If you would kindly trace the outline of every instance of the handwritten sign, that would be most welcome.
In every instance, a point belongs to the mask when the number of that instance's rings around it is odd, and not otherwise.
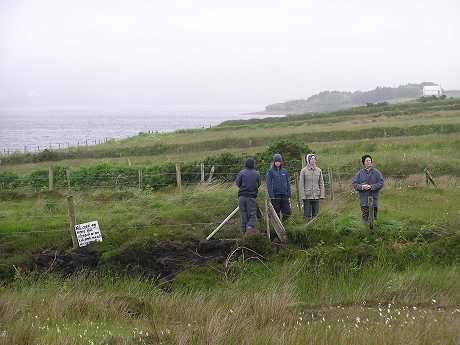
[[[91,222],[75,225],[75,231],[79,246],[79,247],[83,247],[87,245],[92,242],[96,241],[101,242],[102,240],[102,235],[99,226],[98,221],[93,221]]]

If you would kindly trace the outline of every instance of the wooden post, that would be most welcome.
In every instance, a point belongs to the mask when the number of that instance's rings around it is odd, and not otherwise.
[[[342,192],[342,182],[340,172],[340,170],[337,170],[338,180],[339,187],[339,191]]]
[[[176,163],[176,177],[177,187],[179,191],[182,191],[181,174],[180,164],[178,163]]]
[[[208,180],[208,183],[209,185],[212,181],[213,176],[215,169],[215,168],[216,167],[212,166],[210,172]]]
[[[50,192],[54,190],[54,178],[53,169],[51,165],[49,168],[49,172],[48,176],[49,180],[49,184],[48,189]]]
[[[426,183],[428,185],[430,183],[437,188],[437,184],[435,182],[433,177],[427,168],[425,168],[424,171],[425,171]]]
[[[329,175],[330,193],[330,196],[331,200],[334,200],[334,196],[333,183],[333,175],[332,168],[330,168],[328,169]]]
[[[297,207],[300,211],[302,208],[302,202],[300,198],[300,192],[299,187],[300,183],[300,175],[296,173],[295,176],[295,184],[297,196]]]
[[[200,182],[203,183],[204,183],[205,179],[204,163],[202,163],[200,164],[201,172],[201,177]]]
[[[67,197],[68,205],[69,225],[69,229],[72,240],[73,248],[75,249],[79,247],[77,238],[75,232],[76,219],[75,208],[73,197],[74,196],[70,195],[68,196]]]
[[[301,166],[303,169],[306,165],[305,158],[306,157],[302,152],[301,157]]]
[[[66,176],[68,189],[70,192],[71,188],[71,179],[70,170],[68,169],[66,169]]]
[[[139,169],[138,172],[138,182],[139,190],[142,190],[143,178],[143,173],[142,169]]]
[[[231,214],[227,216],[223,222],[210,234],[206,237],[206,240],[208,240],[224,226],[237,212],[238,212],[239,208],[238,206]]]
[[[267,197],[265,200],[265,212],[266,230],[268,239],[270,240],[270,223],[269,212],[269,208],[268,203],[270,202]]]

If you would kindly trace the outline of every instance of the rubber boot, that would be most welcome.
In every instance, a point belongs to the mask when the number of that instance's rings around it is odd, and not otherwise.
[[[367,206],[361,206],[362,215],[362,219],[364,223],[367,223],[369,218],[369,207]]]

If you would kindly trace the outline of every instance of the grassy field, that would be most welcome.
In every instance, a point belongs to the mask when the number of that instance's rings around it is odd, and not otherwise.
[[[319,219],[307,228],[293,196],[293,216],[285,223],[290,243],[283,248],[273,247],[261,236],[243,240],[235,217],[216,235],[216,239],[233,239],[234,253],[214,256],[201,252],[201,242],[236,206],[236,187],[227,182],[186,185],[180,194],[173,186],[158,189],[117,186],[79,188],[73,190],[77,213],[77,224],[98,219],[104,238],[104,242],[91,244],[86,250],[71,251],[65,187],[61,186],[54,192],[21,188],[0,190],[0,344],[402,344],[458,344],[460,339],[460,139],[457,128],[460,116],[458,99],[425,103],[407,103],[372,109],[361,108],[325,114],[309,114],[281,119],[230,122],[209,130],[196,130],[160,135],[143,135],[127,140],[82,149],[73,158],[56,156],[54,161],[33,161],[34,157],[14,157],[2,163],[0,171],[26,176],[55,164],[76,171],[105,163],[113,167],[152,167],[162,162],[199,162],[219,153],[230,152],[237,156],[263,152],[268,144],[277,137],[301,140],[319,155],[319,167],[335,169],[334,200],[322,200]],[[361,223],[357,195],[351,193],[349,174],[359,168],[359,156],[370,152],[386,178],[376,228],[372,233]],[[425,185],[424,167],[433,171],[438,188]],[[76,268],[66,261],[80,258],[95,260],[95,264]],[[166,151],[143,155],[143,147],[153,148],[159,145],[170,145]],[[262,209],[266,191],[262,188],[258,201]],[[133,153],[120,157],[112,154],[120,151]],[[259,229],[265,229],[265,221],[259,220]],[[243,144],[232,147],[242,137]]]

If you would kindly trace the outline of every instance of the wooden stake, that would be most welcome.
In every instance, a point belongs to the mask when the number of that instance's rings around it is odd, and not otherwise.
[[[306,157],[302,152],[301,157],[301,165],[302,169],[306,166],[305,157]]]
[[[181,174],[180,164],[178,163],[176,163],[176,177],[177,187],[180,192],[182,191]]]
[[[297,207],[300,211],[302,208],[302,202],[300,198],[300,192],[299,187],[300,183],[300,175],[296,173],[295,178],[295,184],[297,195]]]
[[[79,247],[78,242],[75,231],[76,219],[75,211],[75,207],[74,203],[73,196],[69,195],[70,196],[67,196],[68,207],[69,223],[69,229],[72,240],[73,248],[75,249]]]
[[[334,183],[333,176],[332,168],[330,168],[328,169],[329,175],[330,192],[330,196],[331,200],[334,200],[334,196],[333,183]]]
[[[210,234],[206,237],[206,240],[208,240],[224,226],[237,212],[238,212],[239,208],[238,206],[231,214],[227,216],[223,222]]]
[[[205,179],[204,163],[202,163],[200,164],[201,172],[201,177],[200,182],[203,183],[204,183]]]
[[[139,169],[138,172],[138,186],[139,190],[142,190],[143,178],[143,173],[142,169]]]
[[[437,184],[436,184],[432,175],[427,168],[424,169],[426,178],[426,184],[428,185],[429,183],[433,184],[437,189]]]
[[[48,173],[49,181],[49,186],[48,190],[51,191],[55,190],[54,189],[54,178],[53,169],[51,165],[49,168],[49,175]]]

